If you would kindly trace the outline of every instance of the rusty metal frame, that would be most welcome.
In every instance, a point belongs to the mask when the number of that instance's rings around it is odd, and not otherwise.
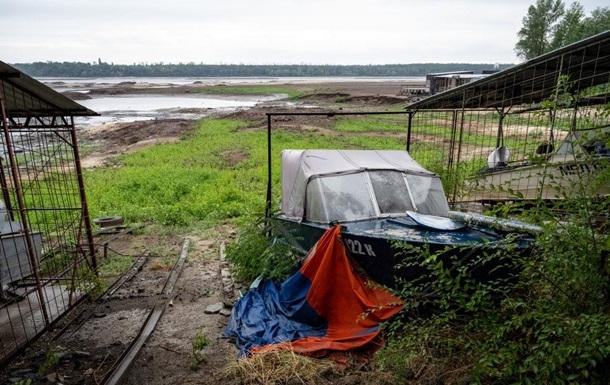
[[[5,92],[18,89],[4,85],[5,73],[0,78],[0,108],[1,120],[0,147],[4,152],[5,159],[0,158],[0,187],[2,194],[0,198],[5,203],[9,219],[20,224],[15,237],[22,237],[32,278],[19,277],[15,287],[20,288],[18,298],[4,298],[4,289],[0,287],[0,330],[8,339],[0,342],[0,364],[7,362],[24,349],[84,298],[88,289],[96,285],[97,263],[91,220],[89,215],[73,113],[46,101],[40,102],[30,95],[32,108],[15,111],[7,108]],[[55,254],[66,254],[65,266],[48,264],[43,273],[45,261],[53,261]],[[33,231],[31,218],[44,222],[40,231]],[[64,178],[55,183],[45,181],[45,173],[54,174],[56,178]],[[35,104],[46,102],[53,111],[40,108]],[[0,263],[6,257],[4,247],[0,247]],[[25,137],[27,142],[15,143],[14,138]],[[38,318],[36,311],[41,313],[40,321],[32,321]],[[19,271],[23,269],[19,258]],[[44,200],[54,202],[49,206]],[[29,147],[24,153],[23,147]]]

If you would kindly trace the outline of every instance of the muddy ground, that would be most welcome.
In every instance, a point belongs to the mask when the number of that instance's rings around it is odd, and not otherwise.
[[[232,342],[221,337],[227,321],[231,302],[236,291],[245,288],[236,283],[232,290],[227,290],[226,265],[221,259],[223,245],[236,237],[235,228],[223,227],[206,234],[185,234],[180,236],[150,235],[141,230],[122,234],[108,243],[107,254],[128,255],[135,260],[144,254],[147,260],[136,274],[104,302],[85,301],[74,309],[1,372],[0,385],[33,379],[33,383],[100,384],[108,374],[113,359],[136,336],[148,313],[155,305],[163,308],[163,313],[156,327],[122,380],[121,384],[195,384],[240,383],[226,379],[224,370],[237,360],[237,350]],[[79,141],[94,150],[83,155],[83,167],[95,167],[111,162],[115,155],[140,149],[156,143],[179,140],[195,127],[196,121],[184,120],[155,120],[94,127],[79,131]],[[295,87],[312,94],[303,100],[309,105],[316,104],[323,110],[336,107],[335,103],[340,97],[342,108],[355,107],[372,110],[405,103],[407,99],[397,96],[401,83],[389,82],[301,84]],[[296,107],[283,106],[275,102],[273,106],[265,105],[235,112],[228,116],[250,121],[252,129],[264,129],[266,125],[266,112],[293,111]],[[186,237],[190,242],[186,262],[172,292],[165,295],[160,294],[164,281],[181,253]],[[329,123],[326,117],[308,116],[284,118],[283,125],[298,127],[314,127],[322,133]],[[325,383],[350,384],[369,383],[377,376],[365,371],[356,371],[343,376],[339,373],[326,379]],[[101,91],[109,94],[130,92],[125,90],[136,85],[123,84]],[[56,357],[58,361],[45,377],[39,374],[40,367]],[[207,346],[200,350],[192,345],[199,337],[208,341]],[[103,243],[112,234],[99,234],[95,243]],[[189,92],[187,88],[171,89],[172,93]],[[224,309],[211,311],[209,305],[219,305]],[[50,346],[53,354],[49,357]]]

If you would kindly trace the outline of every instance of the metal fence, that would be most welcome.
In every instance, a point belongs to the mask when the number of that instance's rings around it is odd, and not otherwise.
[[[448,198],[455,205],[472,202],[487,204],[520,200],[557,199],[572,194],[606,195],[610,192],[601,179],[608,179],[607,170],[610,159],[610,114],[606,111],[607,107],[601,105],[579,109],[576,119],[571,110],[561,110],[556,113],[562,116],[563,122],[560,126],[551,124],[548,112],[529,112],[505,116],[501,125],[498,112],[485,110],[453,111],[420,111],[414,119],[410,141],[410,153],[420,164],[442,176]],[[576,127],[570,127],[572,122],[577,122]]]
[[[0,223],[0,363],[5,362],[62,316],[96,285],[96,262],[91,227],[88,216],[74,123],[72,117],[35,118],[9,119],[2,102],[2,132],[0,136],[0,186],[1,190]],[[4,94],[12,91],[5,87]]]

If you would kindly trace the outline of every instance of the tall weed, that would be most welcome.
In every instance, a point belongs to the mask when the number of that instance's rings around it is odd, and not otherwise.
[[[244,224],[239,230],[239,239],[227,246],[227,256],[236,269],[237,276],[244,281],[253,281],[259,277],[280,280],[284,279],[296,270],[303,256],[288,245],[274,237],[269,238],[269,234],[277,234],[273,227],[278,225],[274,222],[268,222],[264,217],[260,217],[256,222]]]

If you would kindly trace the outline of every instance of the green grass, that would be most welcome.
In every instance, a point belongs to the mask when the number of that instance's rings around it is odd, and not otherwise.
[[[267,175],[267,139],[265,131],[240,129],[247,126],[247,122],[225,119],[204,119],[188,137],[176,143],[160,144],[135,153],[122,155],[116,161],[119,166],[85,170],[85,180],[89,209],[92,217],[120,215],[128,222],[155,223],[169,228],[195,226],[199,223],[223,223],[256,218],[264,211]],[[280,185],[280,153],[282,149],[404,149],[404,137],[377,137],[350,135],[325,136],[318,133],[301,133],[278,130],[274,132],[272,144],[273,156],[272,160],[274,207],[279,203]],[[374,116],[366,119],[340,119],[335,128],[347,132],[360,132],[374,125],[380,132],[406,132],[403,121]],[[416,160],[425,167],[442,174],[444,156],[437,146],[420,143],[412,149]],[[466,142],[481,143],[481,134],[464,136]],[[242,160],[234,164],[229,161],[234,153],[239,153]],[[437,128],[432,131],[444,138],[446,134]]]
[[[382,118],[377,116],[368,117],[363,119],[342,118],[337,120],[333,128],[336,131],[353,133],[376,132],[405,133],[406,136],[407,128],[407,121],[406,116],[401,116],[387,115]]]
[[[240,130],[247,122],[224,119],[204,119],[193,133],[184,140],[175,143],[158,145],[130,154],[120,156],[117,161],[120,167],[109,167],[85,171],[85,180],[89,209],[92,217],[120,215],[128,222],[154,222],[166,226],[184,227],[199,222],[213,222],[220,223],[258,215],[264,211],[267,174],[267,139],[265,131]],[[273,177],[275,197],[280,194],[280,153],[282,149],[330,148],[359,149],[404,149],[403,140],[388,138],[333,137],[316,134],[302,134],[277,131],[273,137]],[[229,153],[241,152],[243,160],[236,164],[229,163]]]
[[[132,265],[134,261],[131,256],[116,255],[112,255],[107,258],[102,260],[100,264],[100,275],[103,277],[111,277],[119,275],[123,273],[129,269]]]
[[[241,85],[237,86],[229,85],[218,85],[214,86],[197,87],[192,91],[196,93],[213,94],[238,95],[261,95],[284,94],[288,95],[289,98],[294,99],[303,95],[303,93],[297,90],[288,87],[265,85]]]

